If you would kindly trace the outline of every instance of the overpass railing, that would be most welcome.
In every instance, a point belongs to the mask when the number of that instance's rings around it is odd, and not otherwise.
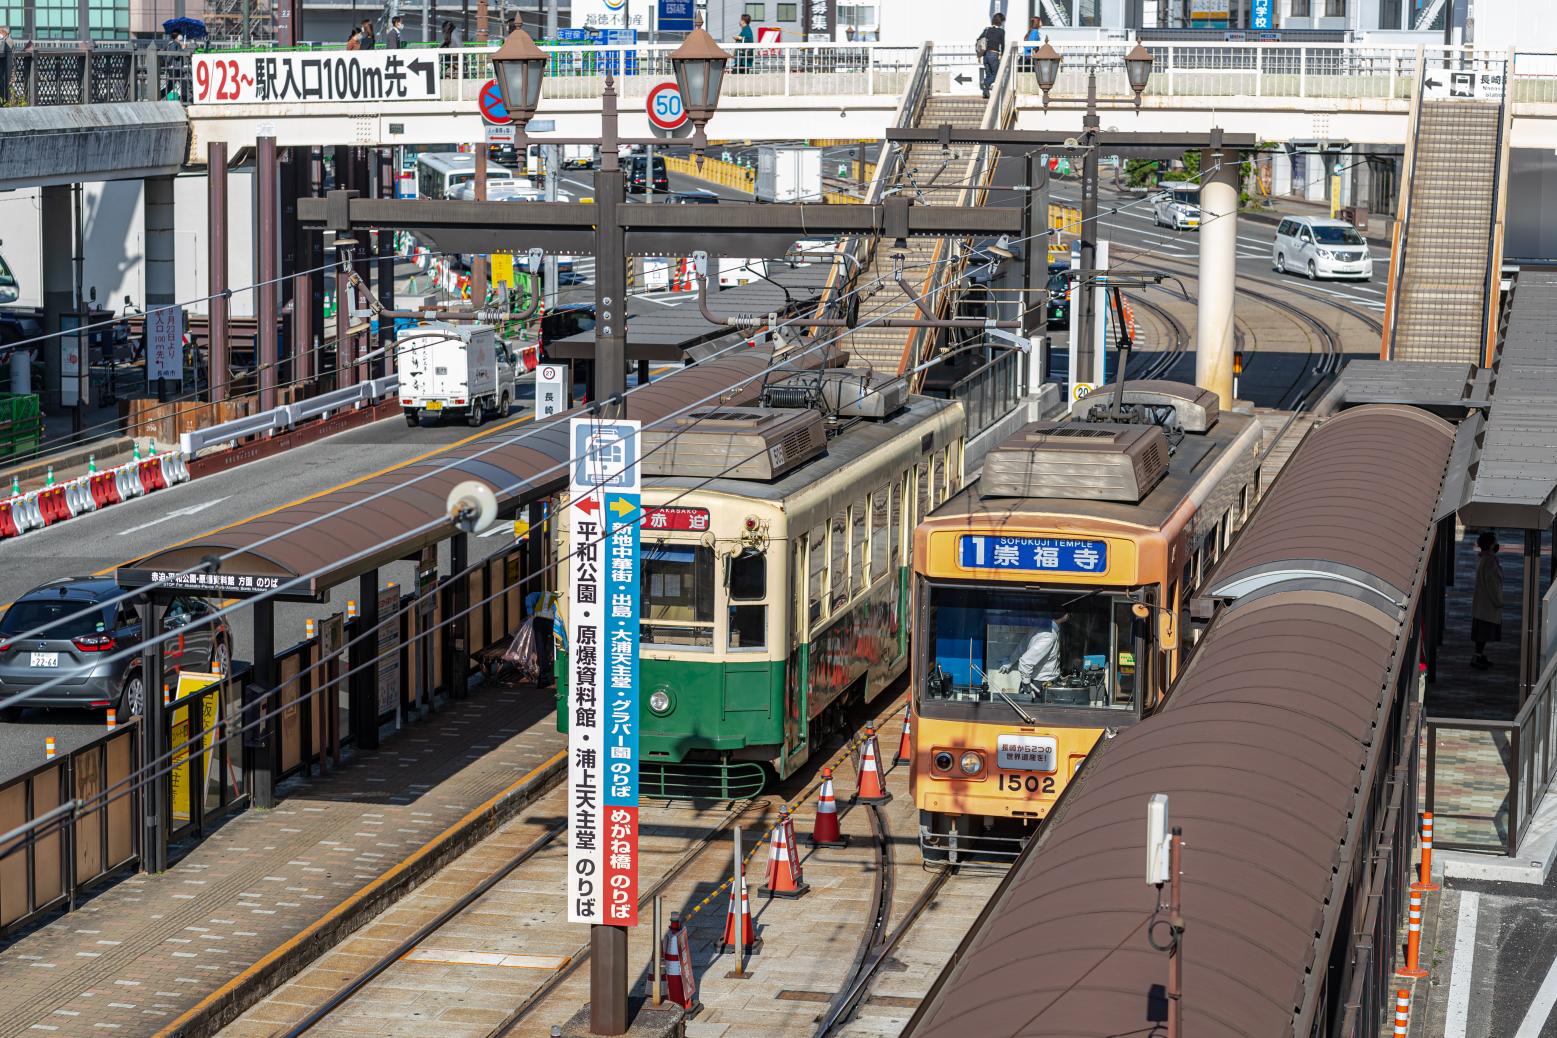
[[[1328,43],[1191,41],[1153,44],[1154,70],[1147,97],[1408,100],[1417,86],[1418,55],[1425,71],[1473,70],[1501,72],[1509,53],[1468,47]],[[246,48],[213,48],[205,51],[169,50],[126,43],[103,43],[90,46],[14,42],[0,72],[6,102],[42,105],[116,102],[155,99],[194,100],[190,61],[195,53],[238,53]],[[742,45],[723,43],[735,57],[722,89],[726,98],[902,96],[913,76],[919,48],[877,43],[791,43]],[[547,46],[554,56],[545,89],[547,98],[586,101],[600,96],[607,72],[613,75],[623,98],[643,98],[652,84],[673,76],[669,57],[676,43],[609,47]],[[1082,96],[1088,68],[1097,68],[1102,95],[1128,96],[1122,58],[1133,42],[1065,42],[1056,97]],[[413,46],[407,52],[438,57],[440,97],[452,101],[474,101],[492,74],[490,59],[494,45],[446,49]],[[1557,103],[1557,53],[1517,53],[1509,98],[1515,103]],[[1032,107],[1038,90],[1031,66],[1032,46],[1023,46],[1015,79],[1021,106]],[[292,51],[340,51],[340,44],[292,47]],[[947,83],[957,70],[937,69]],[[967,72],[976,75],[976,62],[970,56]],[[275,48],[251,48],[247,51],[273,53]]]

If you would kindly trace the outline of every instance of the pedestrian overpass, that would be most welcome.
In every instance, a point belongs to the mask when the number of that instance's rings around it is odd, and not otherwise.
[[[1154,45],[1155,69],[1139,109],[1130,104],[1122,58],[1129,43],[1066,43],[1060,77],[1045,108],[1027,58],[1019,59],[1014,103],[1016,128],[1082,129],[1078,99],[1085,95],[1087,69],[1096,67],[1105,128],[1191,132],[1217,127],[1274,142],[1333,140],[1397,145],[1407,142],[1411,101],[1422,78],[1446,84],[1454,71],[1501,77],[1514,57],[1508,84],[1513,107],[1512,147],[1557,149],[1557,58],[1454,47],[1391,46],[1360,43],[1177,43]],[[208,141],[248,146],[259,136],[275,136],[279,146],[467,143],[484,139],[478,95],[492,76],[489,48],[390,52],[210,52],[193,56],[188,93],[192,160],[199,162]],[[920,49],[882,44],[786,44],[730,48],[735,54],[709,134],[714,140],[879,139],[892,120],[921,56]],[[534,139],[597,134],[606,70],[615,74],[626,134],[647,135],[643,102],[653,84],[672,78],[669,43],[614,48],[549,48],[557,55],[542,92]],[[971,46],[924,45],[937,94],[978,94],[978,60]],[[399,96],[367,96],[383,78],[383,61],[417,63],[414,89]],[[304,65],[334,70],[343,89],[331,100],[331,88],[309,90],[300,83]]]

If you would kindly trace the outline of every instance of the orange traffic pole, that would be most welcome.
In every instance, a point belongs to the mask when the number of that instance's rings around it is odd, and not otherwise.
[[[1423,812],[1421,834],[1421,855],[1418,881],[1411,884],[1412,891],[1435,892],[1441,889],[1439,885],[1432,882],[1431,864],[1433,844],[1433,817],[1431,812]]]
[[[1421,978],[1428,976],[1428,970],[1420,966],[1421,911],[1422,901],[1422,892],[1418,890],[1410,891],[1406,964],[1395,971],[1395,975],[1400,977]]]
[[[1395,1021],[1393,1035],[1397,1038],[1404,1038],[1408,1035],[1409,1019],[1410,995],[1408,989],[1397,989]]]

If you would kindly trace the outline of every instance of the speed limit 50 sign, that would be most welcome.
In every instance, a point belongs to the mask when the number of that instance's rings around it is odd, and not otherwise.
[[[691,128],[678,86],[674,81],[665,81],[655,85],[649,90],[646,101],[646,114],[652,130],[659,136],[678,136]]]

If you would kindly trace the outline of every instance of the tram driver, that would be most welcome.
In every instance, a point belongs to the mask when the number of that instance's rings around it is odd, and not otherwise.
[[[1057,681],[1061,674],[1061,657],[1060,628],[1068,619],[1068,613],[1063,613],[1057,617],[1042,622],[1011,655],[1002,665],[1002,672],[1009,674],[1014,669],[1020,677],[1020,693],[1040,699],[1044,685]]]

